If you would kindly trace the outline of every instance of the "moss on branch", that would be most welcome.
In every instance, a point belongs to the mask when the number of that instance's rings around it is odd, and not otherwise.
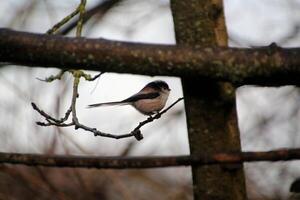
[[[162,75],[194,78],[201,77],[222,81],[227,81],[238,84],[278,85],[299,84],[300,68],[300,48],[285,49],[275,46],[263,48],[249,49],[245,49],[218,47],[208,47],[196,48],[191,46],[175,45],[157,45],[139,43],[119,42],[101,39],[74,38],[55,35],[37,34],[15,31],[7,29],[0,29],[0,62],[31,66],[54,67],[64,69],[81,69],[110,72],[152,75]]]

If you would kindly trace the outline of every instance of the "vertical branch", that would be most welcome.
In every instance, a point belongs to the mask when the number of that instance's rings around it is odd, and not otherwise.
[[[81,2],[79,6],[79,19],[77,25],[76,36],[79,37],[81,36],[83,24],[85,10],[86,4],[86,0],[81,0]]]
[[[231,85],[227,83],[218,83],[208,80],[195,80],[183,79],[183,88],[185,96],[185,104],[187,115],[187,119],[191,156],[205,153],[210,155],[218,152],[227,151],[241,151],[235,106],[235,88]],[[225,24],[222,4],[222,0],[195,0],[191,1],[171,0],[171,6],[174,22],[177,43],[194,46],[227,46],[227,34]],[[194,200],[203,199],[207,200],[224,199],[239,200],[246,199],[245,184],[242,164],[239,165],[223,166],[192,166],[194,196]]]
[[[79,93],[78,95],[78,84],[79,86],[80,77],[75,76],[77,75],[72,75],[74,76],[73,89],[72,99],[71,103],[72,115],[72,120],[75,125],[75,129],[78,129],[77,124],[79,124],[79,121],[77,117],[76,108],[76,101],[78,97]]]
[[[212,3],[211,16],[213,20],[215,25],[214,28],[215,38],[218,45],[219,46],[225,47],[228,46],[228,37],[225,20],[225,16],[223,7],[223,0],[212,0]]]
[[[159,118],[176,104],[184,98],[180,98],[168,107],[155,115],[147,118],[147,119],[139,123],[139,124],[134,130],[129,133],[123,134],[119,134],[115,135],[115,134],[106,133],[99,131],[95,128],[92,128],[84,125],[79,122],[76,111],[76,102],[79,95],[78,91],[78,87],[80,82],[81,77],[88,81],[92,81],[100,77],[104,72],[102,72],[97,75],[93,77],[90,75],[85,73],[81,70],[67,70],[72,74],[74,79],[73,83],[73,87],[71,105],[65,114],[65,117],[58,119],[52,117],[41,109],[37,107],[35,103],[31,103],[34,110],[35,110],[43,116],[47,122],[37,122],[38,125],[43,126],[49,126],[68,127],[73,126],[77,129],[83,129],[90,132],[94,133],[94,136],[99,136],[113,138],[118,139],[130,137],[134,136],[138,140],[144,139],[140,129],[145,125]],[[67,21],[64,19],[71,19],[74,13],[79,13],[79,17],[77,25],[76,37],[80,37],[82,32],[84,17],[85,12],[86,0],[81,0],[81,2],[77,8],[72,14],[65,18],[51,29],[47,32],[55,31],[59,29]],[[50,82],[61,78],[65,71],[65,69],[58,74],[44,79],[45,80],[39,79],[40,80]],[[72,123],[65,123],[68,119],[72,112]]]
[[[78,120],[76,112],[76,101],[79,95],[78,92],[78,86],[80,81],[80,77],[81,77],[83,73],[82,74],[80,70],[79,70],[72,71],[72,72],[74,79],[73,86],[72,103],[71,101],[72,114],[72,120],[75,125],[75,129],[78,129],[79,120]],[[82,32],[84,15],[85,12],[86,0],[81,0],[81,2],[78,8],[79,8],[79,19],[77,25],[76,33],[76,37],[80,37]]]

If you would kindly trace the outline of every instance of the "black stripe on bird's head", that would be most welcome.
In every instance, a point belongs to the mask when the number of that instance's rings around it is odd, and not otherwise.
[[[149,87],[157,90],[164,90],[162,89],[170,91],[170,89],[168,85],[165,81],[160,80],[156,80],[156,81],[151,82],[146,85],[145,87]]]

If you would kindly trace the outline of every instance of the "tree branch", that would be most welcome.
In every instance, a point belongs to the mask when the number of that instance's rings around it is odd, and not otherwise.
[[[148,168],[167,167],[178,166],[201,165],[227,164],[232,163],[252,162],[269,161],[287,161],[300,159],[300,149],[281,149],[265,152],[253,152],[231,153],[217,153],[210,156],[206,155],[190,156],[186,155],[178,156],[163,156],[141,157],[103,157],[97,156],[93,157],[77,156],[66,156],[58,155],[54,156],[33,154],[5,153],[0,153],[0,163],[21,164],[35,166],[37,165],[51,167],[78,167],[91,168],[114,169],[139,168]]]
[[[55,67],[63,69],[81,69],[110,72],[155,75],[166,75],[192,78],[201,77],[222,81],[227,81],[237,84],[277,85],[296,84],[300,84],[300,48],[283,49],[273,45],[264,48],[248,49],[213,47],[191,47],[179,45],[155,45],[138,43],[120,42],[98,39],[76,38],[66,37],[55,35],[36,34],[16,31],[5,29],[0,29],[0,62],[6,62],[15,64],[32,66]]]
[[[86,11],[86,12],[83,18],[83,23],[87,22],[89,19],[95,15],[97,15],[101,17],[105,15],[108,11],[122,1],[123,0],[106,0],[99,2],[96,6]],[[71,21],[66,27],[64,27],[57,31],[57,34],[65,35],[71,31],[72,29],[76,27],[77,23],[78,20],[73,20],[75,21]]]
[[[39,114],[43,116],[47,122],[36,122],[37,125],[44,126],[50,126],[67,127],[74,126],[76,130],[77,129],[82,129],[86,131],[88,131],[94,134],[94,136],[98,136],[111,138],[116,139],[121,139],[131,137],[135,137],[138,141],[143,139],[143,136],[141,132],[141,128],[147,124],[159,118],[179,102],[185,98],[182,97],[178,99],[168,107],[154,115],[155,116],[150,116],[145,120],[141,122],[129,133],[121,134],[117,134],[107,133],[100,131],[95,128],[89,127],[80,123],[77,117],[76,112],[76,99],[78,96],[78,85],[79,81],[78,77],[75,77],[73,87],[73,92],[71,106],[67,111],[64,117],[60,119],[56,119],[52,117],[48,114],[39,108],[36,104],[32,102],[31,104],[34,110],[36,110]],[[65,121],[69,118],[71,112],[72,114],[72,122],[70,123],[65,123]]]

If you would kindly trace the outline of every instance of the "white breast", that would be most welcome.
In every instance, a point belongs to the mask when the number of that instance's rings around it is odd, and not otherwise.
[[[167,101],[169,95],[169,91],[165,90],[166,91],[162,91],[160,96],[156,98],[152,99],[145,99],[136,101],[133,105],[137,110],[144,114],[149,115],[154,114],[154,113],[159,111],[163,109]]]

